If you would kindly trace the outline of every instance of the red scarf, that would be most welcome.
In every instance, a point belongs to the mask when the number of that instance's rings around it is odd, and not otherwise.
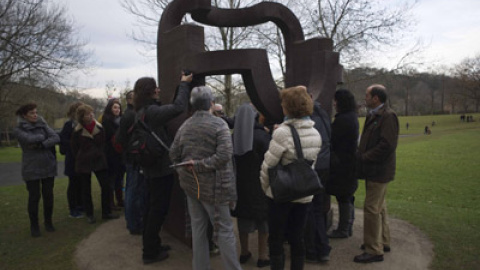
[[[92,121],[90,124],[84,125],[84,127],[91,135],[95,126],[95,121]]]

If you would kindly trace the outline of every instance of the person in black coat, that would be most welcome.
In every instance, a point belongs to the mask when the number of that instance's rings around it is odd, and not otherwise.
[[[100,185],[101,189],[102,219],[115,219],[120,217],[111,213],[110,201],[111,191],[107,176],[107,170],[108,166],[104,150],[105,144],[105,132],[101,124],[95,121],[92,107],[84,104],[78,107],[76,113],[78,123],[75,128],[71,138],[71,143],[72,151],[75,157],[75,170],[82,184],[82,197],[84,208],[88,223],[92,224],[96,222],[93,212],[93,204],[91,194],[91,174],[95,173],[97,179]]]
[[[105,149],[105,153],[107,158],[108,166],[107,174],[112,192],[110,204],[112,209],[115,209],[114,197],[116,200],[116,207],[124,207],[123,196],[123,181],[125,170],[125,166],[122,159],[122,155],[115,150],[112,140],[119,127],[122,114],[122,110],[120,102],[116,99],[110,99],[105,108],[102,119],[102,125],[105,131],[105,138],[106,142]]]
[[[332,125],[331,154],[330,177],[326,187],[327,193],[336,197],[338,203],[339,213],[339,220],[337,228],[328,236],[331,238],[347,238],[352,235],[352,228],[354,220],[354,194],[358,186],[358,182],[355,173],[356,158],[355,153],[356,153],[359,131],[358,116],[356,112],[357,107],[355,99],[352,93],[344,88],[336,91],[334,98],[334,106],[337,112],[335,119]]]
[[[71,144],[70,140],[75,127],[77,124],[75,117],[77,108],[84,104],[81,102],[76,102],[71,104],[67,113],[67,117],[69,117],[69,119],[64,125],[60,133],[59,132],[60,140],[59,149],[61,154],[65,156],[64,175],[68,176],[69,181],[67,189],[67,199],[70,213],[69,216],[73,218],[79,218],[83,217],[82,210],[83,212],[83,206],[81,188],[81,182],[75,172],[75,159],[71,149]]]
[[[257,266],[262,267],[270,265],[270,261],[268,257],[267,243],[268,237],[268,208],[267,199],[263,192],[260,182],[260,170],[264,155],[268,149],[271,137],[265,129],[263,125],[256,120],[260,117],[251,104],[243,104],[238,109],[235,117],[233,137],[234,154],[236,169],[237,184],[236,182],[238,200],[236,207],[232,214],[237,218],[241,251],[240,256],[240,262],[245,263],[252,255],[248,247],[248,235],[258,229],[258,255]]]
[[[144,173],[147,189],[148,201],[144,219],[143,244],[143,260],[144,264],[148,264],[164,260],[169,257],[167,252],[170,247],[162,245],[159,234],[168,213],[170,205],[170,198],[174,180],[174,171],[170,166],[172,164],[167,151],[162,156],[157,159],[153,165],[142,167]],[[160,91],[154,78],[144,77],[137,80],[134,87],[134,108],[138,117],[144,117],[145,122],[161,139],[165,144],[170,145],[173,141],[172,137],[167,133],[167,122],[178,116],[183,112],[187,110],[188,100],[191,89],[189,84],[192,80],[192,74],[188,75],[182,74],[180,85],[176,97],[172,104],[160,105],[157,101],[159,98]],[[135,117],[132,117],[131,124],[125,123],[128,126],[134,123]]]

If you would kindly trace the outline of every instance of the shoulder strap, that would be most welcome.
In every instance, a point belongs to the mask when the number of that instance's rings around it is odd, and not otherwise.
[[[141,126],[153,136],[158,143],[168,151],[170,151],[169,147],[168,147],[158,135],[144,122],[145,114],[143,111],[139,118],[138,116],[136,123],[137,122],[140,123]]]
[[[291,130],[294,143],[297,155],[297,159],[302,160],[304,159],[302,148],[298,132],[297,131],[293,125],[289,124],[288,125]]]

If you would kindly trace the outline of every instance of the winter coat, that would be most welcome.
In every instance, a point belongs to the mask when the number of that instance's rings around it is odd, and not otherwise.
[[[233,216],[246,219],[261,220],[266,220],[268,217],[268,206],[266,197],[261,187],[260,180],[260,170],[265,153],[268,149],[271,137],[264,129],[263,125],[255,123],[253,137],[253,149],[250,151],[240,156],[235,155],[236,178],[237,184],[236,183],[238,199],[236,208],[232,213]]]
[[[81,124],[77,124],[72,135],[71,142],[72,152],[75,158],[75,172],[78,173],[88,174],[92,172],[106,170],[108,167],[104,150],[105,144],[105,133],[101,124],[97,122],[91,134]]]
[[[55,155],[55,144],[59,143],[60,139],[57,133],[49,127],[43,118],[39,117],[36,123],[29,122],[20,116],[18,122],[18,126],[15,128],[14,133],[22,149],[22,176],[24,181],[29,181],[57,176],[57,163]]]
[[[359,178],[365,179],[369,181],[384,183],[390,182],[394,179],[396,167],[396,149],[398,141],[399,127],[398,119],[396,113],[385,105],[381,108],[373,115],[369,114],[366,118],[358,150],[357,159],[359,167],[357,170]]]
[[[190,88],[188,82],[181,82],[179,88],[176,98],[172,104],[158,105],[152,101],[152,104],[147,107],[145,111],[145,122],[162,140],[166,144],[170,146],[173,140],[167,131],[167,122],[178,116],[187,109]],[[168,153],[166,152],[151,166],[142,168],[146,177],[149,178],[157,178],[173,174],[174,170],[170,168],[171,162]],[[135,120],[134,116],[132,123],[133,124]]]
[[[269,148],[264,157],[264,160],[261,169],[261,179],[262,189],[268,197],[273,198],[270,186],[268,171],[268,169],[275,167],[280,162],[284,165],[291,163],[297,158],[292,135],[290,128],[287,124],[293,124],[299,135],[302,147],[304,158],[308,160],[314,161],[314,165],[322,144],[322,140],[320,134],[314,127],[314,122],[306,119],[288,119],[281,124],[273,133],[272,139],[270,143]],[[313,196],[307,196],[294,201],[292,202],[301,203],[308,203],[312,201]]]
[[[335,119],[332,125],[331,152],[331,158],[330,177],[328,182],[327,180],[326,190],[328,194],[338,196],[350,196],[354,194],[358,186],[358,182],[355,173],[357,143],[359,134],[359,127],[357,115],[354,111],[336,113]]]
[[[114,170],[122,170],[123,165],[124,166],[122,158],[122,154],[118,153],[115,149],[112,140],[115,134],[119,127],[119,122],[115,122],[115,119],[104,116],[102,120],[102,125],[104,129],[105,133],[105,152],[108,164],[109,169]]]
[[[119,126],[114,136],[114,147],[117,152],[122,154],[124,164],[133,164],[133,159],[128,155],[126,150],[131,137],[131,133],[129,130],[134,122],[136,114],[131,104],[127,104],[127,108],[123,114],[121,118]]]
[[[191,171],[184,166],[177,167],[177,172],[179,176],[180,185],[186,194],[203,202],[213,205],[225,205],[237,200],[235,177],[232,159],[233,159],[233,149],[230,131],[225,121],[207,111],[196,111],[189,119],[185,121],[179,129],[170,150],[170,158],[174,163],[178,163],[191,160],[195,161],[194,170],[198,180],[198,184]]]
[[[321,108],[320,103],[316,102],[314,104],[314,110],[311,116],[311,120],[315,122],[314,126],[316,130],[320,133],[322,141],[322,145],[321,150],[318,155],[315,166],[316,171],[324,170],[328,170],[330,167],[330,151],[331,129],[331,123],[330,118],[326,112]],[[321,179],[323,184],[327,179]]]
[[[71,149],[71,142],[70,142],[76,123],[74,120],[68,120],[64,125],[59,135],[60,139],[59,149],[61,154],[65,155],[64,172],[65,176],[74,176],[75,172],[75,159]]]

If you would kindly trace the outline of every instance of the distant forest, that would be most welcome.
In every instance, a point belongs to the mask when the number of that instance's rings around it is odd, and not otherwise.
[[[354,93],[359,109],[359,114],[364,115],[365,111],[363,107],[366,87],[374,83],[380,83],[387,87],[389,97],[388,104],[400,115],[419,115],[479,112],[480,95],[478,87],[471,87],[470,83],[457,76],[453,77],[441,74],[419,73],[407,75],[381,69],[358,68],[344,72],[344,83],[337,87],[349,89]],[[64,92],[46,87],[41,88],[22,83],[11,83],[0,88],[0,128],[2,135],[2,140],[6,139],[6,134],[10,133],[16,124],[15,112],[18,107],[26,102],[33,101],[37,103],[39,114],[44,117],[51,127],[58,129],[62,127],[70,103],[80,100],[94,107],[97,117],[101,115],[108,99],[96,99],[76,91]],[[249,99],[244,89],[236,92],[232,97],[233,109]]]

